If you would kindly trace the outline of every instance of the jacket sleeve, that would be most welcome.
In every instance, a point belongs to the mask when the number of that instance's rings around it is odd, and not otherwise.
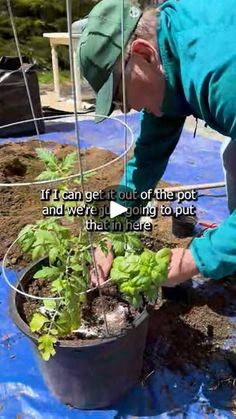
[[[190,247],[190,250],[199,270],[204,277],[215,279],[221,279],[226,276],[236,272],[236,210],[225,221],[220,227],[207,231],[203,237],[194,239]]]
[[[209,277],[215,279],[219,279],[236,272],[236,210],[217,228],[207,231],[203,237],[194,239],[191,245],[190,249],[199,270],[205,277]],[[219,131],[235,140],[236,138],[236,75],[235,66],[229,65],[214,73],[208,91],[208,105],[211,117],[215,124],[219,127]]]
[[[140,133],[136,142],[133,157],[128,161],[125,172],[120,184],[120,190],[127,188],[128,191],[137,191],[138,194],[143,191],[148,191],[148,189],[153,189],[162,176],[166,168],[170,156],[174,150],[177,144],[183,128],[185,117],[171,117],[163,116],[159,118],[145,112],[141,113],[140,129]],[[132,206],[141,202],[139,199],[135,201],[126,201],[123,205]]]
[[[209,125],[211,120],[222,134],[236,140],[236,82],[235,84],[236,76],[235,57],[232,63],[232,59],[227,63],[217,68],[213,73],[209,81],[209,86],[205,93],[205,102],[210,118]]]

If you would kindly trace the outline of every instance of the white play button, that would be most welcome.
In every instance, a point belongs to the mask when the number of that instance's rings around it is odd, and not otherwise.
[[[125,207],[113,201],[110,201],[110,218],[113,218],[118,216],[126,212],[127,212],[128,209]]]

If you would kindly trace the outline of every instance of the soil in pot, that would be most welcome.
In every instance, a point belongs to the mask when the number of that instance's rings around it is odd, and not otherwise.
[[[88,339],[91,343],[91,339],[96,342],[96,339],[107,337],[103,311],[105,312],[110,337],[119,335],[127,329],[132,327],[133,322],[139,313],[139,312],[127,303],[122,297],[115,285],[107,285],[102,288],[102,296],[100,296],[97,289],[87,294],[87,301],[81,305],[82,314],[81,327],[72,334],[59,339],[74,341],[80,345],[87,344]],[[25,291],[30,294],[42,297],[49,297],[53,296],[50,288],[50,284],[43,279],[35,279],[26,287]],[[40,306],[40,301],[33,299],[25,299],[23,296],[19,314],[28,325],[34,312],[38,311]]]

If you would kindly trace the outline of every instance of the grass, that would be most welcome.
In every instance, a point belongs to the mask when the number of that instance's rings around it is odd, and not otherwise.
[[[42,72],[38,72],[38,76],[39,84],[46,84],[50,85],[53,84],[53,75],[52,71],[40,71]],[[60,81],[61,83],[70,81],[70,71],[68,70],[61,70],[59,74],[60,74]]]

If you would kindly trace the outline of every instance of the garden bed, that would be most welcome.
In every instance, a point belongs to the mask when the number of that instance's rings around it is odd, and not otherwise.
[[[230,316],[235,315],[236,288],[235,283],[236,276],[234,275],[229,278],[219,281],[211,281],[207,280],[203,283],[202,279],[199,275],[199,287],[192,288],[190,284],[179,290],[179,296],[170,301],[161,299],[157,302],[155,308],[150,317],[148,338],[149,348],[145,356],[144,373],[144,377],[152,371],[162,366],[185,373],[189,365],[193,365],[198,368],[202,368],[208,371],[210,367],[210,362],[214,359],[219,360],[225,357],[225,353],[222,348],[227,339],[236,334],[236,325],[230,320]],[[156,238],[145,238],[145,246],[154,250],[160,250],[162,242]],[[167,230],[165,240],[169,240],[169,231]],[[177,245],[172,243],[173,246]]]
[[[43,204],[40,200],[40,191],[44,188],[41,184],[23,187],[0,187],[0,220],[1,238],[0,261],[9,247],[13,242],[24,225],[31,223],[42,217],[42,210]],[[63,157],[70,153],[75,151],[76,147],[68,145],[59,145],[54,142],[43,143],[36,140],[26,142],[5,144],[0,146],[0,183],[19,183],[32,182],[43,171],[43,163],[37,157],[35,150],[41,146],[53,149],[58,157]],[[123,159],[95,173],[86,183],[87,190],[95,191],[109,186],[118,184],[122,175],[123,167]],[[93,169],[111,161],[118,156],[110,151],[98,148],[82,149],[82,154],[83,170]],[[10,264],[19,267],[26,264],[22,259],[20,249],[15,246],[14,252],[10,252]],[[44,187],[55,188],[58,186],[52,183]],[[79,171],[78,164],[75,168],[77,173]]]

